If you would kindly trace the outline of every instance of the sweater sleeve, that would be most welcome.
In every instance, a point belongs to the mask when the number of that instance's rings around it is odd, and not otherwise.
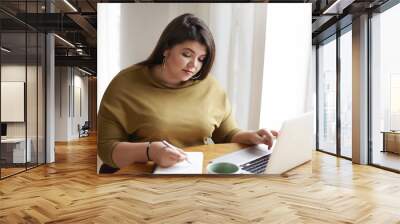
[[[212,140],[216,143],[229,143],[234,135],[240,131],[240,130],[237,126],[236,122],[232,113],[231,105],[230,105],[228,97],[225,94],[224,101],[225,101],[223,106],[224,106],[225,114],[223,119],[221,123],[214,131],[212,135]]]
[[[97,145],[98,147],[98,154],[102,161],[108,165],[117,168],[117,166],[114,162],[112,158],[113,151],[116,145],[120,142],[124,141],[124,139],[127,139],[126,135],[122,127],[116,122],[112,120],[105,117],[99,112],[97,121],[98,129],[97,127],[98,133]]]
[[[114,148],[118,143],[127,141],[127,135],[126,131],[123,126],[126,120],[122,119],[124,114],[123,107],[122,103],[123,95],[121,91],[121,84],[124,80],[120,77],[121,71],[110,83],[103,95],[100,106],[98,114],[97,123],[97,152],[102,161],[108,165],[117,168],[117,167],[112,158]]]

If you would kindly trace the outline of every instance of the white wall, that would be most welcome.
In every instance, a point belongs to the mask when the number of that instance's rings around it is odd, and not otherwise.
[[[74,105],[72,111],[73,109],[71,124],[72,127],[71,134],[74,138],[79,137],[78,129],[77,128],[78,124],[83,125],[85,121],[88,121],[88,105],[89,107],[88,100],[88,77],[86,76],[81,76],[84,74],[75,69],[74,72],[74,83],[73,81],[74,90],[73,95],[74,101],[72,104]]]
[[[71,67],[56,67],[55,72],[56,73],[55,82],[55,141],[68,141],[79,137],[78,128],[78,124],[83,125],[88,119],[88,79],[83,73],[76,69]],[[80,113],[79,106],[81,106],[82,114]]]
[[[68,73],[68,67],[56,67],[55,70],[55,127],[55,141],[68,141],[68,126],[67,122],[68,118],[68,98],[69,100],[68,91],[68,84],[70,83]]]
[[[81,88],[81,94],[82,114],[80,117],[80,121],[83,125],[84,122],[89,120],[89,89],[88,84],[89,80],[88,76],[76,76],[78,80],[75,81],[76,85],[79,83],[79,87]]]
[[[18,108],[2,107],[1,110],[13,113],[13,111],[6,111],[9,110],[19,110],[23,117],[26,111],[26,121],[18,122],[7,122],[7,137],[12,138],[19,138],[27,136],[31,145],[30,145],[32,160],[36,162],[36,158],[38,158],[40,163],[44,163],[44,153],[45,148],[44,135],[45,134],[44,127],[45,123],[44,118],[44,92],[45,94],[43,77],[42,66],[33,66],[29,65],[27,66],[19,64],[3,64],[1,67],[1,71],[2,81],[20,82],[24,82],[26,87],[26,100],[22,99],[22,105]],[[20,93],[24,94],[24,91],[20,89]],[[2,98],[8,96],[2,94]]]

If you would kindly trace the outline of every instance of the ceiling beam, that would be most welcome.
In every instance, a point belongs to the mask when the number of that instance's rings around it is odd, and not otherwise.
[[[94,71],[96,71],[97,63],[97,61],[95,57],[87,56],[55,56],[55,65],[58,66],[76,66],[87,67]]]
[[[324,9],[322,14],[342,14],[345,8],[346,8],[354,2],[356,0],[335,0],[337,1],[333,1],[326,9]]]
[[[97,34],[96,28],[93,27],[82,15],[73,13],[74,14],[67,14],[67,16],[83,29],[91,38],[96,38]]]

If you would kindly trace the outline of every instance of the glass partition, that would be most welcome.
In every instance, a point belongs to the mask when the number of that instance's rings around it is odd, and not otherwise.
[[[45,35],[29,25],[24,23],[17,19],[26,12],[31,13],[39,13],[44,12],[44,1],[19,1],[16,8],[16,2],[5,2],[1,1],[0,7],[7,10],[14,9],[14,13],[8,13],[4,11],[0,11],[0,36],[1,54],[0,61],[1,71],[0,75],[1,87],[0,112],[1,110],[2,137],[0,147],[0,178],[4,178],[11,175],[21,172],[45,162],[45,68],[45,61],[46,57],[45,46]]]
[[[340,126],[341,130],[340,133],[341,145],[340,149],[341,155],[348,158],[352,158],[352,38],[351,25],[342,32],[344,32],[340,37],[340,102]]]
[[[320,44],[318,48],[318,78],[319,82],[318,93],[318,149],[324,151],[336,154],[336,84],[336,36],[333,36],[324,43]]]
[[[372,164],[395,170],[400,171],[400,77],[400,64],[398,59],[400,58],[400,34],[398,31],[398,24],[400,20],[400,3],[381,13],[373,15],[371,19],[372,58],[371,87],[371,102],[372,106],[371,117],[372,154],[371,156]]]
[[[26,138],[26,112],[25,108],[26,92],[26,76],[27,72],[26,59],[26,32],[1,33],[1,35],[1,47],[2,45],[1,59],[1,122],[7,125],[7,133],[2,137],[1,144],[1,159],[2,163],[1,168],[1,175],[4,177],[20,172],[26,169],[26,161],[30,159],[30,151],[25,149],[27,145]]]

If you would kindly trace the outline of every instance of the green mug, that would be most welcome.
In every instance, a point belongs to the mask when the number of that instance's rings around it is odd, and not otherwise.
[[[207,173],[210,174],[238,174],[240,171],[240,167],[235,164],[227,162],[219,162],[215,163],[212,163],[207,166]]]

